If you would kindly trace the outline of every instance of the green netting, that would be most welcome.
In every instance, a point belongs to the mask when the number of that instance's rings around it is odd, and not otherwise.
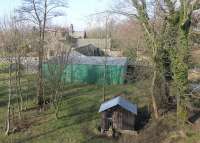
[[[124,76],[126,71],[126,67],[124,66],[110,65],[106,65],[106,69],[104,65],[83,65],[85,64],[77,65],[66,65],[63,71],[64,72],[60,72],[59,67],[59,66],[54,64],[48,65],[49,64],[44,64],[43,66],[43,70],[44,76],[48,79],[56,80],[56,77],[60,77],[58,76],[62,73],[62,80],[64,80],[66,84],[67,83],[76,83],[95,84],[103,84],[105,81],[105,83],[110,85],[119,84],[123,84],[124,82]],[[104,72],[106,72],[106,76],[104,79]]]

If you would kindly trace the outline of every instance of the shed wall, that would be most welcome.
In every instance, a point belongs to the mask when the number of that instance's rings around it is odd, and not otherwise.
[[[122,122],[123,118],[123,114],[120,109],[118,109],[114,111],[113,114],[112,118],[113,120],[113,128],[118,129],[122,129],[123,127],[123,120]]]
[[[104,132],[105,131],[109,130],[109,122],[107,118],[107,112],[102,112],[101,115],[101,128]]]
[[[134,130],[135,122],[135,115],[123,109],[118,109],[114,111],[113,114],[112,118],[113,120],[113,126],[115,129],[130,130]]]
[[[71,65],[66,65],[63,73],[61,74],[63,75],[62,78],[66,83],[76,83],[95,84],[103,84],[104,82],[104,76],[105,66],[103,65],[93,65],[75,64],[69,64]],[[110,65],[106,65],[106,84],[111,85],[119,84],[123,84],[125,79],[124,74],[125,76],[126,70],[126,66]],[[51,77],[51,72],[49,72],[52,67],[55,68],[55,67],[59,69],[59,67],[52,64],[51,65],[45,64],[43,66],[43,71],[44,73],[47,78]]]
[[[109,112],[112,114],[112,126],[114,129],[121,130],[134,130],[135,124],[135,119],[136,115],[132,114],[132,113],[125,110],[121,108],[113,108],[115,109],[110,109],[110,111],[108,111],[108,110],[101,113],[101,127],[103,131],[104,129],[104,131],[109,129],[109,127],[110,127],[108,118]]]

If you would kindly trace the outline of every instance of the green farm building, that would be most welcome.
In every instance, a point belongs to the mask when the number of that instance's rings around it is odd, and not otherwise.
[[[104,83],[110,85],[119,84],[123,84],[125,80],[125,76],[127,69],[127,58],[123,57],[105,57],[87,56],[81,55],[81,54],[77,52],[73,52],[73,53],[69,55],[70,56],[64,58],[59,57],[55,57],[49,60],[43,64],[43,72],[46,79],[52,79],[59,75],[62,75],[61,78],[66,83],[73,83],[92,84],[102,84]],[[62,65],[62,68],[59,67]]]

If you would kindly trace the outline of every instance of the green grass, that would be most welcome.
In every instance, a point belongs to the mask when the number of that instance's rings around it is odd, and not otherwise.
[[[36,88],[35,77],[31,75],[32,76],[26,76],[32,81],[31,88],[28,92],[26,88],[23,88],[23,97],[27,94],[29,98],[28,105],[28,110],[22,113],[23,121],[16,124],[23,128],[18,132],[11,134],[8,136],[4,136],[5,118],[7,109],[8,93],[8,89],[7,87],[8,81],[4,80],[0,80],[0,143],[114,143],[118,141],[107,138],[101,136],[98,130],[98,126],[100,125],[100,115],[98,112],[98,110],[102,101],[102,97],[103,90],[101,86],[89,85],[65,85],[64,95],[62,101],[62,105],[59,114],[60,119],[56,120],[53,107],[47,109],[47,110],[40,112],[34,108],[36,105]],[[138,137],[139,141],[145,143],[155,143],[151,141],[154,141],[158,139],[165,141],[164,142],[168,140],[172,142],[183,143],[196,143],[200,138],[199,132],[195,131],[191,128],[186,129],[186,138],[180,138],[180,136],[174,127],[176,124],[176,117],[174,113],[168,115],[159,122],[151,119],[147,126],[141,131]],[[151,102],[150,93],[150,83],[147,79],[143,81],[139,81],[136,83],[128,85],[116,85],[106,87],[106,98],[108,99],[118,95],[124,95],[124,97],[135,103],[140,107],[148,106]],[[16,97],[12,97],[12,104],[16,110],[14,111],[17,112]],[[0,79],[4,79],[8,78],[8,74],[0,74]],[[22,79],[22,83],[25,84],[27,79]],[[45,92],[47,97],[49,92]],[[171,127],[173,132],[169,131]],[[16,118],[17,120],[17,113],[15,113]],[[159,134],[158,136],[157,131]]]
[[[0,69],[3,68],[5,68],[6,66],[6,69],[9,65],[5,63],[0,63]]]
[[[27,127],[19,132],[12,134],[9,136],[5,136],[2,128],[4,127],[8,95],[6,82],[0,81],[0,125],[1,129],[0,134],[0,143],[89,143],[112,143],[117,141],[106,138],[101,137],[97,129],[100,124],[100,115],[98,112],[98,110],[102,101],[102,92],[103,90],[101,86],[89,85],[70,85],[66,86],[63,98],[61,109],[59,113],[59,119],[55,120],[54,109],[50,107],[48,110],[41,112],[34,110],[27,111],[22,113],[23,117],[23,122],[20,124],[25,124]],[[142,88],[138,82],[138,84],[128,85],[122,85],[110,86],[106,87],[106,97],[110,98],[117,95],[123,94],[129,99],[142,106],[149,101],[149,82],[144,82]],[[28,93],[29,97],[29,102],[28,104],[30,108],[35,106],[35,99],[36,91],[35,87],[32,87],[32,90],[27,92],[24,88],[24,95]],[[15,102],[16,102],[13,98],[12,102],[16,107]],[[5,77],[6,75],[0,74],[0,77]]]

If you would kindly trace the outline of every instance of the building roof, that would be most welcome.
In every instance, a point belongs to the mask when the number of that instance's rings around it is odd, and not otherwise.
[[[73,49],[70,53],[70,56],[73,57],[87,57],[85,55],[81,54],[81,53],[74,50]]]
[[[76,51],[84,55],[89,56],[106,56],[105,52],[101,49],[92,44],[89,44],[84,46],[76,48],[75,47],[75,51]]]
[[[63,61],[67,63],[65,64],[77,64],[94,65],[111,65],[126,66],[128,62],[128,59],[125,57],[105,57],[89,56],[85,56],[79,53],[74,51],[75,52],[70,53],[68,57],[66,55],[66,59],[62,60],[64,59],[60,57],[55,57],[50,59],[50,60],[47,61],[47,63],[52,63],[56,64],[61,62],[58,61]]]
[[[114,65],[123,66],[127,65],[127,58],[125,57],[103,57],[89,56],[91,57],[85,56],[87,57],[80,57],[76,59],[72,59],[72,63],[77,64],[82,64],[97,65]]]
[[[135,105],[121,97],[122,96],[119,96],[115,98],[105,102],[101,104],[99,111],[100,112],[106,111],[107,110],[118,105],[124,109],[132,113],[137,115],[137,105]]]
[[[192,16],[192,22],[194,31],[200,32],[200,9],[196,9],[198,10],[194,10]]]
[[[73,31],[75,32],[70,32],[69,35],[74,38],[79,39],[80,38],[84,38],[85,34],[85,32],[83,31]]]
[[[111,39],[94,39],[86,38],[84,39],[78,39],[77,42],[77,47],[82,47],[90,44],[94,45],[94,46],[99,48],[102,49],[107,49],[105,48],[110,49],[111,45]]]

